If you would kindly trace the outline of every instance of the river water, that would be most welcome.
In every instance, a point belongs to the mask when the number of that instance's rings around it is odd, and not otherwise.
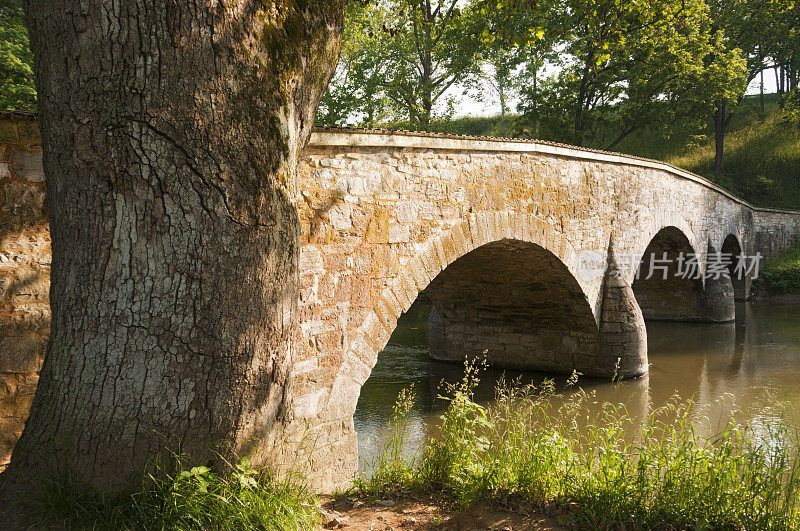
[[[709,324],[647,322],[650,371],[647,376],[617,384],[604,380],[580,379],[579,384],[584,390],[596,392],[598,400],[624,404],[631,415],[642,416],[668,401],[675,394],[696,404],[698,426],[712,429],[735,410],[738,422],[748,424],[759,432],[769,433],[771,424],[782,421],[797,425],[800,420],[800,305],[763,303],[737,303],[735,323]],[[387,434],[387,428],[398,393],[413,384],[416,400],[410,416],[406,450],[411,453],[418,451],[435,435],[444,402],[435,398],[441,380],[458,381],[463,374],[463,366],[432,361],[428,356],[427,320],[430,306],[419,300],[399,321],[395,331],[362,389],[354,419],[358,437],[362,471],[368,474]],[[506,380],[517,378],[536,384],[553,375],[531,372],[494,370],[490,368],[484,373],[476,395],[481,402],[489,403],[493,399],[495,383],[504,375]],[[555,377],[557,388],[563,386],[566,377]]]

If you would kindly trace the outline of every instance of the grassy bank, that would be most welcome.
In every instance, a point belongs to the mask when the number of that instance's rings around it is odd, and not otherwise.
[[[450,404],[442,418],[443,429],[425,453],[409,464],[400,458],[409,395],[402,396],[395,417],[395,434],[376,466],[376,475],[358,485],[362,491],[376,493],[393,489],[445,491],[465,509],[483,501],[517,497],[535,509],[560,516],[567,524],[591,528],[685,529],[694,528],[794,529],[800,525],[797,497],[800,482],[795,458],[775,440],[790,441],[790,447],[796,448],[795,434],[784,428],[766,437],[730,421],[712,436],[701,435],[691,423],[692,405],[675,401],[657,410],[641,423],[627,414],[621,406],[605,403],[598,414],[588,406],[593,397],[580,391],[562,400],[554,400],[552,384],[538,390],[530,386],[499,388],[497,404],[489,409],[474,402],[472,394],[478,374],[473,363],[462,383],[445,392]]]
[[[286,482],[276,482],[261,475],[244,461],[227,474],[217,474],[205,467],[194,467],[159,480],[149,475],[141,490],[133,495],[110,497],[88,491],[67,479],[47,484],[25,510],[35,516],[35,528],[181,530],[234,530],[247,529],[270,530],[289,530],[312,529],[318,526],[319,506],[317,499],[306,490]]]
[[[800,241],[795,246],[782,256],[769,262],[759,276],[754,282],[754,290],[757,295],[766,296],[777,294],[800,294]]]
[[[712,179],[735,194],[756,205],[789,208],[800,208],[800,131],[794,123],[788,123],[779,112],[775,112],[760,120],[754,121],[746,126],[732,131],[726,136],[724,176],[719,179],[713,175],[714,155],[714,142],[706,142],[682,153],[667,157],[666,161]]]

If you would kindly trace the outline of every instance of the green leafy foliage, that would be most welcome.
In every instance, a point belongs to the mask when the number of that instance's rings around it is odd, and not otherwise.
[[[31,513],[37,517],[36,524],[44,528],[58,527],[87,529],[234,530],[246,529],[261,530],[291,530],[316,528],[320,510],[317,500],[304,488],[285,482],[278,482],[264,476],[243,460],[227,474],[219,474],[204,466],[191,467],[163,478],[148,476],[141,490],[135,494],[113,498],[86,490],[67,477],[60,481],[47,484],[39,497],[32,502]]]
[[[783,255],[769,262],[756,280],[755,285],[758,290],[762,290],[767,294],[783,294],[787,293],[796,294],[800,294],[800,242]]]
[[[36,111],[36,93],[33,66],[33,55],[29,47],[28,35],[24,20],[24,14],[22,9],[21,0],[0,0],[0,109],[11,110],[21,110]]]
[[[725,38],[719,31],[713,32],[709,9],[704,0],[643,2],[612,0],[594,0],[590,2],[578,1],[565,3],[556,17],[563,29],[557,47],[561,51],[553,62],[559,71],[543,80],[540,86],[523,92],[522,112],[546,137],[568,142],[612,149],[628,135],[653,123],[675,120],[698,111],[697,107],[737,89],[743,82],[744,62],[737,50],[725,50]],[[613,138],[604,139],[597,133],[610,130],[618,132]]]
[[[321,104],[318,122],[323,125],[338,125],[349,123],[370,126],[380,122],[407,119],[413,128],[427,128],[438,104],[452,86],[468,82],[476,72],[476,56],[479,50],[479,20],[469,5],[462,7],[458,0],[377,0],[367,4],[351,3],[348,7],[343,56],[338,72]]]

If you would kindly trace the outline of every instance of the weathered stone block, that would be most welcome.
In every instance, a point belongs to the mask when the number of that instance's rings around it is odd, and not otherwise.
[[[27,419],[34,395],[16,395],[0,400],[0,419],[17,419],[23,421]]]
[[[12,336],[0,337],[0,372],[9,373],[18,373],[22,374],[33,373],[39,370],[41,357],[43,354],[43,341],[41,337],[30,335]]]
[[[389,225],[388,232],[388,243],[400,243],[407,242],[411,241],[411,231],[409,225],[402,224],[398,224],[394,223],[394,224]]]
[[[11,157],[12,157],[14,174],[19,178],[30,182],[37,183],[44,182],[45,178],[42,162],[42,155],[41,151],[34,151],[12,150]]]
[[[384,244],[389,243],[389,220],[384,218],[373,218],[369,223],[367,227],[366,241],[375,244]]]
[[[14,216],[26,218],[42,219],[45,205],[45,193],[42,188],[15,181],[6,181],[2,186],[3,199],[2,212],[9,213]]]
[[[351,205],[344,203],[342,204],[338,204],[332,207],[329,213],[330,222],[335,230],[347,230],[352,228],[351,214],[352,214]]]

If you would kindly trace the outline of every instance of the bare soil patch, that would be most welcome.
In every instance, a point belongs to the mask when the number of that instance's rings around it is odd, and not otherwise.
[[[362,496],[353,496],[322,499],[323,507],[322,520],[324,529],[370,530],[379,531],[417,529],[444,531],[511,530],[560,530],[569,528],[559,525],[554,519],[535,514],[521,506],[514,507],[515,503],[506,503],[507,507],[497,507],[487,501],[467,511],[458,511],[447,498],[423,494],[405,494],[398,496],[387,496],[383,498],[373,499]]]

